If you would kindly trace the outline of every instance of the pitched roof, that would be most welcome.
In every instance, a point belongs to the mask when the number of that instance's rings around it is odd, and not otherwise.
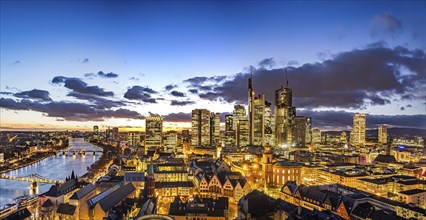
[[[90,183],[88,184],[73,194],[70,198],[70,199],[74,199],[78,200],[82,198],[97,188],[92,184]]]
[[[73,205],[60,203],[57,209],[57,214],[72,215],[70,216],[74,215],[76,208],[77,207]]]
[[[53,197],[57,197],[62,195],[68,192],[74,187],[75,187],[76,181],[75,179],[71,179],[60,185],[53,185],[45,195],[48,196]]]
[[[105,212],[109,210],[116,205],[121,201],[131,194],[136,189],[132,183],[127,183],[129,184],[125,185],[114,191],[99,201],[99,204],[100,206]]]
[[[42,205],[42,207],[52,207],[53,205],[52,201],[49,199],[47,199]]]
[[[392,155],[385,155],[379,154],[374,160],[374,162],[389,163],[393,163],[397,162],[394,156]]]
[[[193,182],[189,181],[181,181],[179,182],[155,182],[155,188],[168,188],[185,187],[194,187],[194,186]]]
[[[124,185],[122,184],[124,183],[121,183],[117,184],[112,187],[107,189],[96,195],[92,197],[88,200],[86,201],[89,207],[92,208],[101,200],[113,192],[117,190]]]
[[[19,220],[24,219],[30,217],[31,217],[32,213],[31,215],[30,211],[27,208],[21,209],[17,211],[5,218],[5,220]]]

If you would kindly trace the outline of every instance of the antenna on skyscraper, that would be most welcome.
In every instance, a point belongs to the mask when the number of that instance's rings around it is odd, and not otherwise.
[[[288,83],[289,85],[288,79],[288,75],[287,68],[285,68],[286,78],[286,88],[288,88]]]

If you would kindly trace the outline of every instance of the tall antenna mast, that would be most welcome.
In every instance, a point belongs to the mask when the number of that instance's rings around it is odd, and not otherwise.
[[[288,88],[288,83],[289,85],[288,79],[288,75],[287,68],[285,68],[286,78],[286,88]]]

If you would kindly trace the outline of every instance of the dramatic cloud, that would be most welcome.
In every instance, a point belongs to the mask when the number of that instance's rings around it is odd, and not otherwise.
[[[86,58],[82,60],[83,65],[85,63],[89,63],[89,59],[87,58]]]
[[[275,66],[276,64],[276,63],[273,58],[267,58],[263,60],[258,63],[259,68],[264,69],[269,69]]]
[[[65,87],[79,93],[86,94],[96,95],[99,96],[112,96],[115,94],[114,93],[110,91],[106,91],[103,89],[97,86],[88,86],[85,82],[78,78],[72,78],[60,76],[57,76],[52,79],[52,83],[55,84],[59,84],[64,83]]]
[[[13,96],[20,98],[37,99],[43,101],[50,101],[52,100],[49,95],[49,91],[34,89],[30,91],[25,91],[13,94],[15,95]]]
[[[177,87],[177,85],[173,84],[168,84],[170,85],[166,85],[165,88],[166,91],[169,91]]]
[[[126,93],[124,94],[124,98],[126,98],[130,100],[137,100],[142,101],[148,103],[156,103],[156,100],[150,96],[152,95],[150,94],[156,94],[157,92],[152,89],[148,87],[136,86],[131,87],[133,88],[128,89]]]
[[[218,83],[226,79],[226,76],[214,76],[210,77],[194,77],[187,79],[182,82],[187,83],[189,83],[189,86],[192,87],[196,87],[200,86],[205,83]]]
[[[371,20],[370,27],[370,34],[373,38],[374,37],[381,35],[389,35],[394,36],[394,35],[402,30],[402,24],[400,20],[399,20],[391,14],[389,13],[384,13],[384,14],[376,16]]]
[[[390,103],[394,99],[400,99],[404,97],[416,98],[420,99],[426,96],[422,92],[425,86],[425,56],[423,50],[410,50],[404,47],[388,48],[377,46],[340,53],[320,63],[311,63],[295,68],[288,68],[289,87],[293,89],[294,106],[307,108],[330,107],[359,109],[371,105],[382,105]],[[225,101],[229,103],[247,103],[247,83],[250,73],[240,73],[217,85],[210,92],[199,93],[199,97],[203,99]],[[285,85],[285,69],[257,69],[253,74],[253,85],[257,94],[266,94],[267,100],[274,102],[275,90]]]
[[[118,76],[118,74],[112,72],[108,73],[104,73],[103,71],[99,71],[99,72],[95,74],[96,73],[87,73],[86,72],[85,77],[96,77],[98,76],[102,78],[117,78]]]
[[[185,97],[186,96],[185,93],[183,93],[175,90],[170,93],[172,96],[179,97]]]
[[[190,122],[191,120],[191,113],[187,113],[181,112],[179,113],[172,113],[164,116],[164,121],[173,122]]]
[[[192,104],[196,104],[195,103],[194,101],[182,101],[172,100],[171,103],[172,106],[183,106]]]
[[[95,105],[88,105],[80,103],[60,102],[39,103],[24,99],[20,101],[16,101],[11,99],[0,98],[0,107],[7,109],[14,110],[28,110],[40,112],[44,113],[48,117],[54,117],[65,120],[70,121],[101,121],[107,118],[124,118],[141,119],[144,117],[137,112],[122,108],[114,110],[110,110],[99,107]]]
[[[188,91],[193,94],[198,94],[198,90],[196,89],[189,89]]]
[[[126,105],[126,103],[122,101],[114,101],[97,96],[96,95],[84,94],[76,92],[71,92],[66,96],[74,97],[81,100],[86,100],[91,102],[100,108],[105,108],[107,109],[115,107],[121,107]]]
[[[297,115],[301,115],[311,117],[312,121],[313,127],[327,128],[332,129],[350,129],[353,124],[353,117],[354,113],[343,111],[318,111],[300,110],[302,111],[297,111]],[[368,128],[376,128],[381,125],[385,124],[390,127],[405,127],[426,129],[426,115],[373,115],[367,114],[366,121]]]

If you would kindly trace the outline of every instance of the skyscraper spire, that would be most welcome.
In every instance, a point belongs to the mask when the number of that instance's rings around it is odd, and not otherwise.
[[[288,83],[289,85],[288,79],[288,75],[287,68],[285,68],[286,78],[286,88],[288,88]]]

